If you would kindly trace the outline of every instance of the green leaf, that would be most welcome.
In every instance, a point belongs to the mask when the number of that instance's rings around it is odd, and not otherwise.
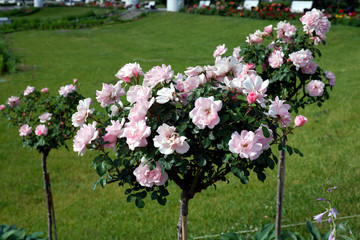
[[[107,183],[106,178],[105,180],[104,178],[100,180],[100,185],[104,188]]]
[[[154,191],[151,195],[151,199],[154,200],[158,198],[159,196],[157,191]]]
[[[285,147],[287,148],[287,151],[291,157],[292,153],[293,155],[293,151],[291,147],[289,146]]]
[[[204,138],[202,142],[203,145],[205,149],[209,147],[211,144],[211,140],[208,138]]]
[[[135,203],[136,207],[141,208],[143,208],[145,206],[145,202],[140,198],[136,198]]]
[[[313,223],[307,219],[306,222],[306,227],[309,231],[312,236],[313,236],[314,240],[321,240],[321,235],[319,231]]]
[[[107,167],[105,162],[101,162],[97,164],[96,169],[97,172],[100,177],[104,176],[107,170]]]
[[[131,194],[132,190],[133,189],[126,189],[125,191],[125,195],[127,195]]]
[[[166,204],[167,200],[166,198],[159,198],[161,197],[157,198],[157,200],[159,204],[164,206]]]
[[[262,126],[262,131],[265,138],[269,138],[270,136],[270,134],[268,128],[264,126]]]
[[[270,223],[270,224],[265,225],[259,232],[254,235],[254,240],[266,240],[271,239],[271,236],[274,232],[275,225],[274,223]]]
[[[131,202],[135,199],[135,195],[131,194],[127,197],[127,202]]]

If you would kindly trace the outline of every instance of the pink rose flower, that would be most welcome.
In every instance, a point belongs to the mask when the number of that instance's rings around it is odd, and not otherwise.
[[[302,49],[302,50],[289,54],[289,58],[293,63],[296,67],[297,69],[305,67],[312,62],[313,62],[313,58],[312,53],[311,51],[307,49],[307,50]]]
[[[289,112],[287,111],[290,109],[290,105],[288,104],[284,104],[285,100],[279,100],[278,96],[277,95],[274,101],[270,100],[271,104],[269,107],[269,112],[265,114],[273,118],[278,118],[283,127],[284,127],[288,126],[291,122],[291,117]]]
[[[274,26],[270,25],[264,28],[264,32],[268,34],[269,36],[271,34],[273,30],[273,27]]]
[[[32,130],[32,129],[28,124],[24,124],[20,127],[19,132],[20,134],[18,135],[22,136],[26,136],[30,134]]]
[[[255,132],[255,134],[257,138],[258,143],[262,144],[262,150],[266,150],[270,148],[270,144],[268,143],[272,142],[273,138],[273,134],[272,130],[268,128],[268,126],[261,124],[261,125]],[[270,135],[269,138],[266,138],[263,134],[262,128],[263,126],[267,128],[269,132]]]
[[[159,135],[155,136],[153,140],[154,142],[154,146],[157,147],[162,154],[171,154],[175,151],[180,154],[186,153],[189,149],[190,148],[186,141],[184,140],[188,139],[184,136],[179,136],[179,134],[175,132],[176,128],[172,126],[170,126],[165,123],[158,127],[157,131]]]
[[[248,38],[247,36],[246,38],[246,42],[249,44],[262,44],[263,42],[263,37],[264,33],[259,30],[256,30],[254,34],[249,34]]]
[[[41,90],[42,93],[46,93],[50,90],[48,88],[44,88],[42,89]]]
[[[35,130],[35,134],[38,136],[46,136],[48,133],[48,129],[45,125],[41,124],[42,125],[38,125]]]
[[[327,18],[320,10],[316,9],[312,9],[312,11],[306,12],[306,14],[302,17],[300,19],[303,25],[303,28],[306,33],[310,34],[314,32],[318,35],[320,39],[324,40],[325,39],[325,35],[329,30],[331,24]]]
[[[69,96],[67,95],[77,90],[76,86],[72,85],[74,84],[70,84],[65,86],[64,86],[60,88],[59,93],[61,96],[65,97]]]
[[[39,117],[41,123],[45,123],[45,122],[50,120],[52,116],[52,114],[47,112],[46,112],[41,115]]]
[[[233,54],[231,55],[237,59],[237,60],[242,61],[240,60],[241,58],[240,54],[241,50],[240,46],[237,47],[233,49]]]
[[[244,93],[248,94],[252,92],[256,93],[257,96],[256,99],[260,106],[265,107],[265,103],[267,102],[265,98],[267,95],[265,94],[267,90],[267,86],[269,85],[269,80],[267,80],[263,81],[261,77],[257,76],[253,78],[251,77],[247,77],[242,83],[243,93]]]
[[[86,121],[87,117],[93,113],[94,109],[90,109],[90,104],[91,106],[92,102],[91,98],[85,98],[87,99],[81,100],[80,99],[79,104],[77,107],[77,112],[72,115],[72,125],[75,127],[79,127],[83,125]]]
[[[26,96],[32,93],[35,89],[35,87],[27,86],[26,90],[24,92],[24,96]]]
[[[329,71],[325,71],[325,75],[328,80],[329,80],[329,84],[332,86],[334,86],[336,83],[336,77],[333,73]]]
[[[175,88],[171,82],[170,87],[171,88],[165,88],[165,87],[157,91],[157,95],[158,95],[156,98],[156,102],[160,104],[164,104],[170,101],[175,101],[175,102],[179,101],[179,98],[177,96],[177,92],[176,94]]]
[[[268,61],[269,59],[269,65],[273,68],[278,68],[283,64],[284,60],[283,61],[284,53],[281,51],[276,50],[274,51],[270,54]]]
[[[164,64],[160,67],[161,66],[156,66],[146,73],[143,82],[143,86],[148,86],[153,87],[159,83],[163,83],[164,82],[169,83],[171,79],[172,79],[174,75],[174,71],[171,70],[171,65],[167,66]]]
[[[139,75],[143,76],[144,74],[139,64],[135,62],[136,63],[130,63],[126,64],[116,73],[115,77],[116,77],[124,81],[125,82],[131,82],[131,78],[136,77],[136,79]]]
[[[216,49],[213,54],[213,57],[221,56],[221,55],[225,54],[228,49],[225,47],[225,44],[221,45],[218,45]]]
[[[231,138],[228,144],[229,144],[229,150],[233,153],[240,154],[238,155],[242,158],[247,158],[251,160],[254,160],[258,158],[262,152],[262,144],[258,143],[258,140],[255,134],[251,131],[242,130],[241,135],[236,131],[231,135]]]
[[[144,120],[140,120],[136,122],[132,121],[125,124],[123,135],[126,139],[126,141],[129,147],[129,149],[133,150],[137,147],[143,147],[147,146],[148,143],[146,138],[151,135],[151,129],[150,127],[146,125],[146,121]]]
[[[201,74],[204,70],[202,67],[198,66],[194,67],[188,67],[186,71],[184,71],[185,75],[189,77],[196,77]]]
[[[75,77],[73,80],[73,84],[74,82],[76,84],[78,81]]]
[[[15,96],[10,96],[12,97],[8,98],[8,104],[11,108],[17,106],[21,104],[21,102],[20,98]]]
[[[309,93],[309,95],[313,97],[318,96],[322,96],[323,94],[324,89],[325,85],[322,81],[318,80],[313,80],[311,81],[310,81],[306,88]]]
[[[255,92],[250,92],[247,96],[247,102],[250,104],[254,103],[255,102],[256,102],[257,97],[257,93]]]
[[[220,119],[218,115],[218,111],[220,111],[222,107],[222,103],[221,100],[214,101],[214,97],[212,95],[211,97],[205,98],[201,97],[196,100],[195,103],[195,108],[191,111],[189,115],[195,125],[199,127],[200,129],[204,129],[206,126],[210,128],[211,129],[220,122]]]
[[[83,156],[85,152],[87,145],[91,144],[91,142],[97,138],[99,133],[96,128],[97,122],[93,122],[92,124],[85,125],[85,124],[77,131],[77,135],[74,137],[73,144],[73,148],[75,152],[78,152],[78,154]]]
[[[5,109],[5,105],[0,105],[0,109],[1,111]]]
[[[154,102],[154,98],[152,98],[150,102],[144,100],[140,101],[137,102],[130,111],[128,117],[129,120],[135,122],[139,121],[140,120],[145,120],[145,118],[147,114],[148,111]]]
[[[132,172],[135,176],[138,183],[142,186],[149,187],[153,187],[154,184],[158,186],[163,185],[166,181],[168,179],[168,175],[165,171],[163,172],[162,173],[160,163],[156,162],[156,167],[152,170],[150,171],[148,163],[144,165],[145,159],[146,158],[142,158],[141,160],[141,164]]]
[[[302,126],[307,122],[307,118],[301,115],[299,115],[295,117],[294,124],[295,122],[296,127],[300,127]]]
[[[101,91],[98,91],[97,89],[96,93],[97,97],[96,96],[97,101],[101,104],[102,107],[105,107],[113,103],[119,102],[120,100],[120,96],[123,96],[125,93],[125,89],[123,88],[121,88],[121,81],[119,81],[115,86],[111,84],[109,84],[103,83],[102,86],[103,86]]]
[[[127,96],[127,101],[131,104],[143,100],[147,101],[151,96],[151,88],[144,86],[136,85],[130,87],[126,94]]]
[[[314,62],[310,62],[307,66],[301,68],[302,73],[311,75],[315,73],[318,67],[318,64]]]
[[[116,150],[116,145],[117,139],[122,137],[123,133],[123,126],[125,122],[125,118],[123,118],[120,124],[119,120],[116,121],[112,120],[111,121],[111,125],[107,126],[105,130],[108,132],[103,136],[104,143],[105,142],[110,142],[104,145],[105,148],[113,148],[115,152]]]

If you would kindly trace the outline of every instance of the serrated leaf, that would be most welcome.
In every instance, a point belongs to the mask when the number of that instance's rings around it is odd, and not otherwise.
[[[127,202],[131,202],[135,199],[135,195],[131,194],[127,197]]]
[[[100,177],[104,176],[107,170],[107,167],[105,162],[101,162],[99,163],[98,163],[96,167],[96,171]]]

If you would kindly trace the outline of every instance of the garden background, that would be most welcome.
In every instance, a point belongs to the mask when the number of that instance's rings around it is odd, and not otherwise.
[[[229,49],[236,47],[245,40],[247,35],[270,24],[276,25],[277,21],[158,12],[136,21],[87,29],[42,31],[25,31],[4,35],[11,51],[20,58],[22,71],[2,76],[5,81],[0,82],[0,102],[4,103],[10,95],[18,95],[29,85],[39,88],[48,87],[51,94],[56,94],[59,88],[77,78],[80,84],[79,91],[85,95],[100,90],[102,82],[116,83],[114,75],[120,67],[129,62],[138,62],[145,72],[155,65],[171,65],[176,74],[189,66],[206,65],[213,62],[212,52],[217,45],[225,43]],[[304,157],[294,156],[288,157],[284,201],[283,224],[300,223],[323,211],[323,207],[316,199],[325,195],[328,179],[339,188],[333,196],[333,202],[339,213],[339,217],[359,215],[360,211],[360,150],[359,100],[360,29],[348,26],[334,25],[327,35],[327,45],[320,47],[323,57],[314,61],[337,76],[337,84],[329,99],[320,110],[317,106],[308,107],[302,114],[308,118],[308,123],[290,138],[290,143],[304,152]],[[94,154],[87,152],[84,157],[78,157],[71,149],[73,143],[69,142],[70,152],[64,149],[52,151],[48,159],[48,168],[50,172],[59,239],[173,239],[176,235],[175,227],[178,220],[178,204],[180,192],[171,185],[167,204],[163,207],[147,198],[145,209],[140,209],[126,202],[125,189],[112,184],[92,191],[92,184],[97,178],[96,172],[89,168]],[[276,171],[269,171],[265,183],[258,182],[253,175],[248,185],[243,185],[234,177],[230,184],[223,183],[217,184],[217,191],[213,188],[201,193],[190,201],[188,221],[189,233],[194,236],[199,236],[259,228],[264,224],[275,221],[276,191]],[[28,232],[45,231],[47,223],[40,158],[37,152],[23,148],[17,129],[7,127],[7,121],[0,118],[0,190],[0,223],[12,224],[26,228]],[[354,232],[359,238],[360,226],[359,217],[347,219]],[[290,227],[292,231],[305,232],[305,226]],[[328,225],[319,226],[323,233],[328,231]],[[300,21],[290,22],[300,28]]]

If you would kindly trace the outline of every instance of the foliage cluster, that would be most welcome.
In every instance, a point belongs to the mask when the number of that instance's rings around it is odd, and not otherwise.
[[[41,232],[36,232],[29,235],[26,235],[26,230],[22,228],[18,228],[15,226],[10,226],[6,224],[2,224],[4,225],[0,225],[0,239],[3,240],[44,240],[47,238],[42,237],[43,233]]]
[[[17,69],[17,64],[18,60],[14,54],[9,50],[8,45],[4,39],[0,39],[0,73],[12,73],[16,71]]]

